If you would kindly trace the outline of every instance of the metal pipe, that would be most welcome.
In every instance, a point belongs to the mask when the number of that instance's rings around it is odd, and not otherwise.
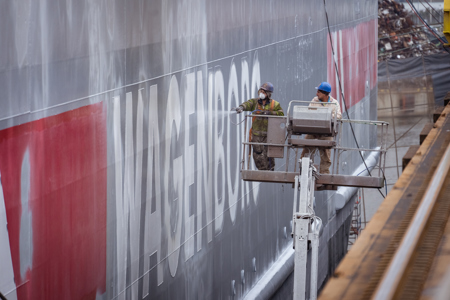
[[[296,172],[297,166],[298,151],[298,148],[295,148],[295,158],[294,163],[295,161],[294,166],[294,173]]]
[[[285,169],[287,173],[289,169],[290,160],[289,162],[290,158],[290,150],[292,149],[288,148],[287,147],[286,155],[287,153],[286,158],[286,167]],[[294,173],[296,169],[297,159],[297,155],[294,162]],[[291,135],[290,131],[288,131],[287,138],[284,140],[289,139],[290,139],[292,135]]]
[[[384,176],[385,164],[386,160],[387,142],[387,133],[388,129],[387,128],[389,124],[387,123],[382,126],[381,138],[380,145],[381,152],[380,153],[379,167],[378,176],[382,175],[379,173],[383,172],[383,178]],[[386,130],[386,134],[384,134],[384,131]],[[386,129],[384,129],[385,125],[386,127]]]
[[[250,159],[251,153],[251,147],[249,146],[248,152],[247,169],[248,171],[250,168],[250,161],[251,157]],[[247,118],[246,123],[245,131],[247,132],[247,123],[249,122]],[[246,118],[250,117],[247,114]],[[250,139],[250,132],[249,134],[249,141]],[[246,139],[245,137],[244,142],[245,144]],[[245,151],[244,154],[245,155],[246,155]]]
[[[245,145],[257,145],[272,146],[285,147],[289,147],[292,145],[286,144],[282,144],[266,143],[261,143],[247,142],[242,143]]]
[[[245,296],[244,299],[248,300],[261,299],[267,299],[271,298],[280,287],[286,280],[292,272],[294,268],[294,251],[291,246],[287,246],[284,251],[278,259],[273,265],[255,285]]]
[[[384,152],[381,153],[384,153],[383,168],[383,173],[385,169],[386,158],[387,144],[387,139],[388,125],[390,124],[387,124],[386,127],[386,132],[385,143]],[[384,177],[384,172],[383,175]]]
[[[380,147],[376,148],[376,149],[360,148],[341,147],[335,147],[335,149],[343,150],[347,150],[364,151],[368,151],[383,152]]]
[[[338,210],[342,209],[350,198],[357,192],[358,188],[356,187],[339,187],[334,197],[335,201],[335,209]],[[373,151],[368,156],[365,161],[366,164],[369,168],[371,171],[376,164],[378,159],[379,152]],[[363,162],[359,166],[352,175],[355,176],[367,176],[368,172]]]
[[[249,117],[255,117],[270,118],[288,118],[285,116],[270,115],[258,114],[252,114],[254,113],[246,115]]]
[[[434,173],[433,177],[409,226],[405,235],[380,284],[373,299],[378,300],[393,299],[396,289],[412,255],[414,252],[419,239],[423,232],[426,224],[440,192],[443,184],[447,176],[450,166],[450,145],[448,145],[444,155],[438,167]]]
[[[333,148],[333,166],[332,170],[333,169],[336,171],[332,173],[337,174],[337,171],[335,170],[338,170],[336,160],[336,151],[339,151],[335,149],[337,148]]]
[[[343,123],[341,123],[339,127],[338,148],[342,143],[342,133]],[[339,172],[340,157],[342,152],[343,151],[338,150],[337,149],[338,153],[336,168],[336,174],[340,173]]]
[[[312,237],[311,242],[312,249],[311,260],[311,268],[310,289],[310,300],[314,300],[317,299],[317,289],[318,267],[318,259],[319,239],[318,234],[316,235],[315,233],[311,233]]]
[[[356,120],[340,119],[339,121],[342,123],[352,123],[359,124],[374,125],[379,126],[388,125],[389,123],[390,122],[383,121],[379,121],[361,120]]]
[[[246,150],[246,146],[244,143],[243,150],[243,154],[242,165],[241,169],[244,170],[245,166],[245,158]],[[247,135],[247,116],[243,117],[245,118],[244,121],[245,119],[244,125],[245,123],[244,130],[244,142],[246,141]]]
[[[294,213],[298,211],[298,204],[297,206],[298,200],[298,193],[299,177],[297,174],[295,177],[294,195],[293,211]],[[293,230],[294,226],[292,229]]]
[[[383,143],[384,139],[383,135],[384,137],[384,126],[381,126],[381,139],[380,143],[381,149],[384,149],[384,145]],[[378,166],[379,164],[378,176],[379,178],[381,171],[381,167],[383,156],[383,152],[381,152],[379,162]]]

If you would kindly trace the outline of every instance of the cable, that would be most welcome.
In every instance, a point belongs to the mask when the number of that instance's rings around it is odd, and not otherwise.
[[[424,0],[428,5],[428,7],[429,5],[431,9],[439,15],[439,17],[442,17],[441,13],[435,10],[434,7],[432,7],[430,3],[426,0]]]
[[[440,42],[444,44],[444,43],[437,34],[428,24],[422,17],[417,10],[413,4],[408,0],[406,0],[407,2],[411,7],[411,8],[415,14],[420,20],[428,29]]]
[[[348,120],[351,121],[346,104],[345,99],[342,88],[339,71],[338,70],[336,61],[334,58],[335,55],[334,52],[333,44],[331,34],[326,6],[326,0],[323,0],[325,13],[326,15],[327,26],[329,35],[330,42],[335,68],[336,74],[338,78],[339,86],[344,105]],[[358,149],[360,148],[357,139],[351,122],[349,122],[350,127],[356,144]],[[372,177],[372,176],[363,156],[360,149],[359,151],[358,151],[358,152],[370,176]],[[379,193],[385,198],[385,197],[382,192],[378,189]]]
[[[421,0],[419,0],[419,1],[425,9],[426,11],[430,13],[430,15],[438,22],[436,23],[440,23],[440,22],[432,13],[432,12],[427,9]],[[432,6],[430,5],[429,5],[430,7]]]
[[[416,15],[421,21],[429,30],[439,41],[443,45],[447,44],[437,35],[437,34],[428,24],[421,16],[418,12],[414,5],[409,1],[411,0],[406,0],[413,10]],[[443,46],[443,48],[446,52],[450,54],[450,50]]]
[[[230,122],[234,125],[238,126],[244,122],[245,120],[245,118],[241,121],[237,123],[234,123],[231,119],[230,117]]]
[[[421,21],[429,30],[442,44],[446,44],[445,43],[438,35],[428,24],[421,16],[418,12],[414,5],[409,1],[411,0],[406,0],[407,2],[410,6],[416,15]],[[444,48],[448,53],[448,51],[444,46]]]

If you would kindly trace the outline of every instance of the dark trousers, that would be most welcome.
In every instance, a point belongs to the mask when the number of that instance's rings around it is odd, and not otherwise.
[[[267,145],[253,145],[253,157],[255,164],[259,171],[260,170],[271,170],[273,171],[275,167],[275,162],[274,158],[271,158],[267,157],[267,153],[268,147]],[[253,135],[252,138],[252,142],[259,143],[267,143],[267,136],[257,136]]]

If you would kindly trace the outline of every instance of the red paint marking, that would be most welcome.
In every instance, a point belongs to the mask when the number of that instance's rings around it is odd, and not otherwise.
[[[347,108],[349,108],[356,104],[364,98],[366,88],[366,81],[368,81],[370,90],[376,87],[377,79],[377,20],[371,20],[371,21],[360,24],[353,28],[344,29],[332,34],[333,42],[333,46],[336,56],[338,68]],[[332,96],[340,100],[343,111],[341,91],[339,89],[339,83],[336,79],[335,63],[332,53],[330,41],[328,36],[327,41],[328,65],[328,81],[332,87]]]
[[[100,103],[0,131],[0,169],[6,209],[15,280],[19,299],[94,299],[97,292],[104,293],[106,282],[106,166],[106,113]],[[33,245],[32,266],[23,279],[20,273],[20,220],[22,211],[21,202],[21,174],[22,160],[28,147],[30,158],[30,186],[29,209],[32,213],[32,239]]]

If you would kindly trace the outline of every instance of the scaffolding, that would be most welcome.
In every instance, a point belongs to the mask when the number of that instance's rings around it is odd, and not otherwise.
[[[354,205],[350,230],[348,245],[350,247],[353,245],[361,233],[365,228],[367,223],[365,206],[364,189],[359,189],[357,194],[357,198]]]

